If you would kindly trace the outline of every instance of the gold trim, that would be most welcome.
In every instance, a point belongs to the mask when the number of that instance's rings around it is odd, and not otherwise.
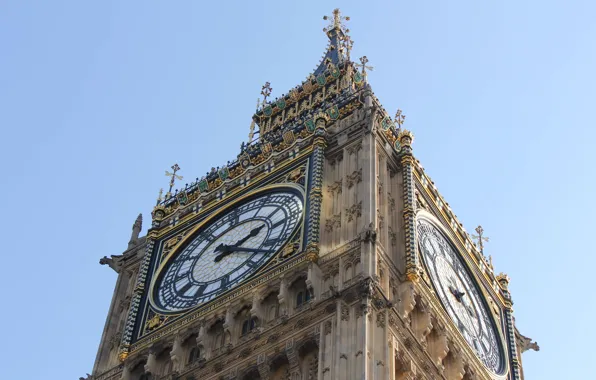
[[[280,166],[276,166],[273,171],[269,172],[264,171],[260,173],[255,177],[251,177],[251,183],[245,187],[236,186],[233,190],[226,194],[226,199],[231,198],[239,193],[250,191],[254,191],[259,187],[258,182],[264,178],[269,177],[273,177],[280,172],[284,171],[287,167],[297,163],[300,160],[309,156],[313,151],[313,146],[307,146],[301,154],[289,160],[285,160]],[[154,238],[159,239],[184,223],[193,221],[194,219],[199,218],[205,213],[211,210],[216,209],[220,206],[221,201],[209,205],[202,209],[198,214],[190,213],[186,215],[178,221],[176,225],[167,225],[160,228]],[[177,209],[170,214],[166,217],[171,217],[181,210],[194,205],[195,201]],[[243,173],[249,173],[251,170],[247,170]],[[217,189],[209,190],[209,193],[216,190]],[[231,182],[237,178],[228,180]]]
[[[271,184],[246,193],[228,204],[220,207],[217,211],[213,213],[195,225],[168,255],[162,260],[157,269],[153,272],[148,296],[151,307],[158,312],[166,313],[171,315],[176,313],[169,310],[164,310],[158,307],[154,299],[154,292],[157,280],[166,266],[170,263],[170,260],[178,254],[182,247],[195,236],[194,235],[208,223],[221,216],[221,214],[235,207],[248,198],[264,193],[268,192],[274,189],[293,189],[299,191],[302,196],[304,207],[306,204],[306,195],[304,190],[300,185],[289,183],[283,184]],[[290,239],[295,235],[299,228],[303,226],[305,215],[305,206],[302,213],[302,223],[297,223],[290,235]],[[227,291],[235,288],[253,279],[254,275],[258,274],[268,264],[265,264],[260,268],[251,276]],[[204,305],[210,302],[211,300],[204,303],[196,305],[184,310],[180,310],[179,314],[185,313],[195,308],[200,305]],[[283,246],[271,257],[268,263],[282,251],[283,251]]]

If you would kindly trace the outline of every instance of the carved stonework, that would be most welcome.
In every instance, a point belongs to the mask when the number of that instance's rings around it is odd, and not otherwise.
[[[344,321],[348,321],[350,317],[350,310],[348,306],[343,304],[342,303],[341,310],[341,320]]]
[[[374,227],[374,223],[370,223],[368,227],[365,227],[361,233],[360,232],[360,237],[361,241],[375,243],[376,241],[377,235],[377,231]]]
[[[347,220],[349,222],[361,216],[362,204],[362,200],[358,203],[353,205],[349,208],[345,209]]]
[[[346,184],[348,188],[349,189],[350,189],[356,184],[360,183],[362,180],[362,168],[358,170],[353,172],[353,173],[346,176]]]
[[[348,154],[351,155],[356,153],[362,149],[362,143],[360,140],[359,142],[350,146],[346,149]]]

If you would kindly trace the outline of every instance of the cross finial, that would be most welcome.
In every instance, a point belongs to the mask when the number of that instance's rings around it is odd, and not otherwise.
[[[350,32],[349,31],[342,22],[343,20],[347,21],[351,20],[349,16],[342,16],[341,11],[337,8],[333,10],[333,23],[328,26],[329,27],[323,28],[324,32],[327,32],[333,29],[341,30],[346,33]],[[328,20],[331,18],[328,16],[324,16],[323,18],[324,20]]]
[[[174,171],[171,173],[166,170],[165,173],[166,176],[171,177],[169,189],[166,195],[166,199],[171,197],[171,191],[175,183],[176,178],[177,179],[182,181],[183,177],[175,173],[180,170],[180,168],[177,163],[170,168]]]
[[[366,65],[369,61],[367,57],[365,55],[358,60],[362,63],[359,64],[356,64],[357,67],[361,67],[362,69],[362,75],[365,80],[366,80],[367,76],[366,70],[374,71],[372,66],[368,66]]]
[[[401,127],[405,121],[406,116],[402,114],[402,110],[400,109],[398,109],[395,116],[394,122],[398,125],[398,129],[401,129]]]
[[[262,90],[261,93],[263,96],[263,100],[262,104],[264,105],[265,104],[267,99],[270,95],[272,91],[272,89],[270,85],[270,82],[266,82],[265,85],[262,86]]]
[[[489,238],[483,236],[484,231],[481,225],[480,225],[474,230],[476,231],[478,235],[472,235],[473,238],[478,240],[477,244],[479,248],[481,253],[483,254],[483,250],[484,244],[482,243],[490,241],[489,240]]]

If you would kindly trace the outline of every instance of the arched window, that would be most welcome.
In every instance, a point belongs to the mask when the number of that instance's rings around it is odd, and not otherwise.
[[[345,267],[344,281],[346,282],[350,280],[351,280],[352,276],[352,267],[349,265]]]
[[[192,347],[189,353],[188,362],[189,364],[195,361],[199,358],[200,354],[200,349],[197,347]]]
[[[139,380],[151,380],[151,374],[147,373],[143,374],[142,374]]]
[[[304,301],[303,300],[303,292],[301,291],[297,293],[296,304],[297,307],[302,305]]]
[[[256,322],[254,318],[250,318],[246,320],[245,320],[242,325],[242,335],[244,335],[252,331],[256,326]]]
[[[268,321],[274,321],[277,316],[277,305],[273,305],[271,306],[270,306],[268,314]]]

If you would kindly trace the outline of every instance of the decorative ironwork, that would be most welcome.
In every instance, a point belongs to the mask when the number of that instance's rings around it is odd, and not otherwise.
[[[349,29],[342,23],[343,20],[347,21],[351,20],[349,16],[342,16],[339,8],[333,9],[333,14],[330,18],[329,16],[323,16],[323,20],[328,20],[331,18],[333,19],[333,22],[322,30],[326,33],[334,29],[340,30],[345,33],[349,33]]]
[[[480,250],[481,253],[484,254],[483,250],[484,246],[484,242],[489,242],[489,237],[484,237],[483,235],[484,231],[481,225],[480,225],[474,230],[476,231],[478,235],[473,234],[472,237],[473,238],[478,240],[477,245]]]
[[[358,64],[354,64],[358,67],[361,67],[361,74],[365,81],[367,80],[367,74],[366,70],[373,71],[374,67],[366,65],[369,61],[367,57],[365,55],[358,60],[362,63]]]
[[[266,82],[262,87],[261,95],[263,95],[263,99],[262,103],[264,106],[267,101],[267,98],[271,95],[272,89],[270,85],[270,82]]]
[[[183,179],[183,177],[179,175],[175,174],[180,170],[180,168],[177,163],[170,168],[174,171],[171,173],[166,170],[165,173],[166,176],[171,177],[169,189],[166,195],[166,199],[170,198],[172,196],[171,192],[174,185],[176,179],[181,180]]]
[[[395,116],[394,121],[398,126],[398,128],[400,131],[403,124],[405,121],[406,116],[402,114],[402,110],[400,109],[398,109]]]

